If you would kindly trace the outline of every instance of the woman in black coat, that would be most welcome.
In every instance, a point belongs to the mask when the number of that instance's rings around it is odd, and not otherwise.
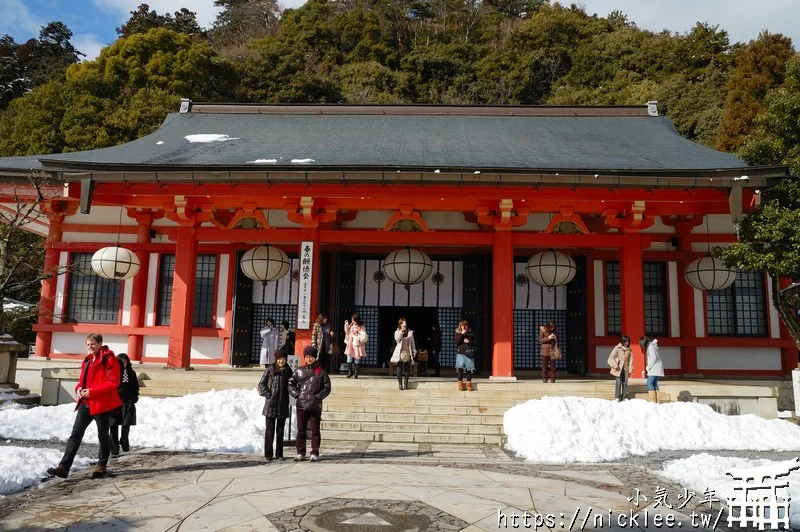
[[[275,352],[275,363],[264,372],[258,385],[259,394],[265,398],[265,403],[262,413],[266,418],[266,426],[264,444],[264,455],[267,461],[273,461],[273,441],[277,435],[275,447],[275,458],[284,460],[283,447],[285,424],[286,419],[289,415],[289,380],[293,373],[287,362],[287,354],[280,350]]]
[[[110,433],[111,457],[118,457],[121,448],[123,452],[128,452],[130,448],[129,440],[130,426],[136,425],[136,403],[139,397],[139,389],[138,378],[130,363],[129,357],[124,353],[120,353],[117,357],[121,370],[120,384],[117,391],[123,405],[117,409],[110,417]],[[119,429],[122,425],[121,438],[119,436]]]

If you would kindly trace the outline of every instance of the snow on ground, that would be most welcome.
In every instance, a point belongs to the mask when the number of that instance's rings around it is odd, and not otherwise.
[[[734,491],[734,479],[726,472],[738,469],[745,469],[769,467],[769,469],[787,471],[791,467],[796,465],[795,460],[780,462],[768,460],[716,456],[702,453],[683,459],[666,462],[662,471],[657,472],[658,475],[674,480],[686,488],[692,490],[701,498],[706,489],[711,489],[715,491],[715,497],[723,502],[737,495]],[[788,488],[778,495],[789,496],[791,501],[800,501],[800,471],[794,470],[786,477],[779,477],[782,482],[788,480]],[[790,506],[790,523],[793,528],[800,527],[800,506],[796,503]]]
[[[58,464],[63,454],[61,451],[50,449],[17,447],[13,446],[0,446],[0,497],[16,492],[39,483],[41,479],[48,476],[46,472],[47,468]],[[70,471],[75,471],[89,467],[91,459],[77,456]]]
[[[262,413],[264,398],[260,397],[255,389],[236,389],[187,395],[182,397],[159,399],[142,396],[137,404],[137,425],[131,428],[130,439],[132,445],[142,447],[158,447],[173,450],[193,450],[254,453],[263,451],[263,439],[265,419]],[[40,440],[57,439],[65,442],[70,435],[74,417],[74,403],[56,406],[43,406],[27,409],[14,405],[0,406],[0,437],[21,439]],[[96,443],[97,433],[93,425],[87,429],[83,441]]]
[[[557,463],[584,462],[590,463],[620,460],[630,456],[643,455],[663,450],[753,450],[800,451],[800,427],[784,420],[768,420],[752,415],[730,416],[716,413],[710,406],[688,402],[657,404],[641,400],[618,402],[599,399],[575,397],[545,397],[514,406],[504,414],[504,430],[508,437],[507,448],[528,461]]]
[[[191,143],[200,143],[223,142],[233,140],[238,140],[238,138],[230,136],[226,134],[193,134],[191,135],[186,135],[184,138]]]

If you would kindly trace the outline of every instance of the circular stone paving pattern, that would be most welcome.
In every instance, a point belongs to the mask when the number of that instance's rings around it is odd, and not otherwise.
[[[312,507],[306,506],[269,514],[267,517],[281,532],[299,530],[314,532],[396,532],[407,531],[416,532],[459,531],[469,526],[469,524],[441,510],[417,501],[402,501],[331,498],[315,502]]]

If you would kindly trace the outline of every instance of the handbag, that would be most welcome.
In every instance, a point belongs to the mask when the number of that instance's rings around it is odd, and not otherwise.
[[[464,355],[471,359],[474,359],[475,355],[475,347],[471,345],[465,345],[464,348]]]
[[[560,360],[562,357],[562,352],[558,346],[554,345],[553,347],[552,345],[550,352],[550,356],[551,360]]]
[[[357,337],[359,341],[359,343],[364,344],[366,344],[368,340],[368,336],[366,331],[365,329],[361,329],[358,334]]]

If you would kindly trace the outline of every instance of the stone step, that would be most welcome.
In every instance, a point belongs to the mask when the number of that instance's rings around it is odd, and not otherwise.
[[[457,444],[486,444],[499,445],[505,437],[500,435],[478,434],[425,433],[421,432],[410,433],[379,431],[354,432],[331,430],[325,430],[322,434],[323,440],[342,441],[364,441],[387,442],[416,443]]]
[[[41,398],[40,394],[32,393],[27,388],[21,388],[16,384],[11,384],[0,387],[0,405],[9,402],[16,403],[22,405],[39,405],[41,402]]]

